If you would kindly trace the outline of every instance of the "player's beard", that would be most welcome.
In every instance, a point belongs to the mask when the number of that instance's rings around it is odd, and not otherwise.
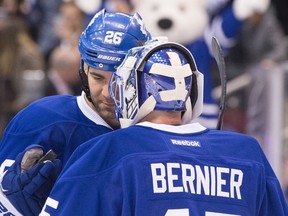
[[[95,111],[100,115],[102,119],[114,129],[118,129],[120,127],[120,123],[119,122],[116,118],[115,113],[115,107],[112,103],[97,99],[93,98],[92,99]]]

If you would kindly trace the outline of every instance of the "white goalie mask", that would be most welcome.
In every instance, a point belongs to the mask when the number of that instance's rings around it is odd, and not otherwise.
[[[201,114],[203,105],[203,74],[198,71],[192,54],[183,46],[177,43],[160,40],[156,39],[145,44],[144,46],[130,49],[124,60],[117,70],[112,76],[109,87],[110,94],[114,101],[115,105],[116,118],[120,121],[121,129],[137,123],[144,117],[154,110],[171,111],[183,111],[182,120],[183,124],[189,122]]]

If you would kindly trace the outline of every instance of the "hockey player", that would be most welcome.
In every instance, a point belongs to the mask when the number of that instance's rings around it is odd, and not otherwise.
[[[279,183],[258,143],[254,138],[237,133],[206,129],[198,123],[186,123],[201,114],[203,99],[203,76],[197,69],[193,57],[183,46],[174,43],[156,41],[141,48],[132,49],[111,79],[110,88],[111,95],[115,102],[117,116],[123,128],[128,127],[95,138],[82,145],[74,152],[52,190],[40,215],[89,215],[110,216],[114,215],[135,216],[147,215],[168,216],[176,215],[183,216],[241,216],[253,215],[262,216],[274,215],[281,216],[288,215],[287,207]],[[192,93],[190,99],[190,89]]]
[[[103,10],[96,14],[82,34],[79,41],[79,48],[81,56],[80,74],[83,85],[83,94],[77,97],[73,96],[54,96],[41,99],[35,102],[17,114],[7,127],[0,146],[1,181],[0,204],[0,215],[39,215],[53,184],[61,169],[61,163],[64,165],[76,147],[92,138],[119,128],[119,123],[115,118],[114,104],[108,92],[109,81],[112,74],[120,64],[130,48],[142,45],[152,37],[145,27],[140,16],[136,13],[132,16],[120,13],[109,13]],[[58,157],[55,160],[55,154],[49,155],[43,159],[39,158],[51,148]]]

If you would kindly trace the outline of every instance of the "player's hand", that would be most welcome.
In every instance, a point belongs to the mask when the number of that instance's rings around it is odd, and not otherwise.
[[[21,213],[26,216],[31,215],[39,215],[44,204],[61,170],[61,161],[58,159],[48,160],[41,162],[39,160],[43,155],[43,147],[39,145],[32,145],[28,147],[16,157],[14,164],[8,168],[3,177],[2,184],[2,191],[17,210]]]

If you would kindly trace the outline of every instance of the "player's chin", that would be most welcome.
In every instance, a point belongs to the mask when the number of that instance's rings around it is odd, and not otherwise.
[[[111,126],[111,127],[115,129],[120,127],[120,123],[119,122],[116,118],[115,112],[107,112],[107,110],[105,111],[100,112],[101,117],[105,120],[105,122]]]
[[[106,110],[109,112],[113,112],[114,113],[115,112],[115,108],[114,103],[101,103],[101,109]]]
[[[113,107],[112,109],[101,109],[101,111],[99,112],[102,117],[106,119],[116,119],[115,111]]]

